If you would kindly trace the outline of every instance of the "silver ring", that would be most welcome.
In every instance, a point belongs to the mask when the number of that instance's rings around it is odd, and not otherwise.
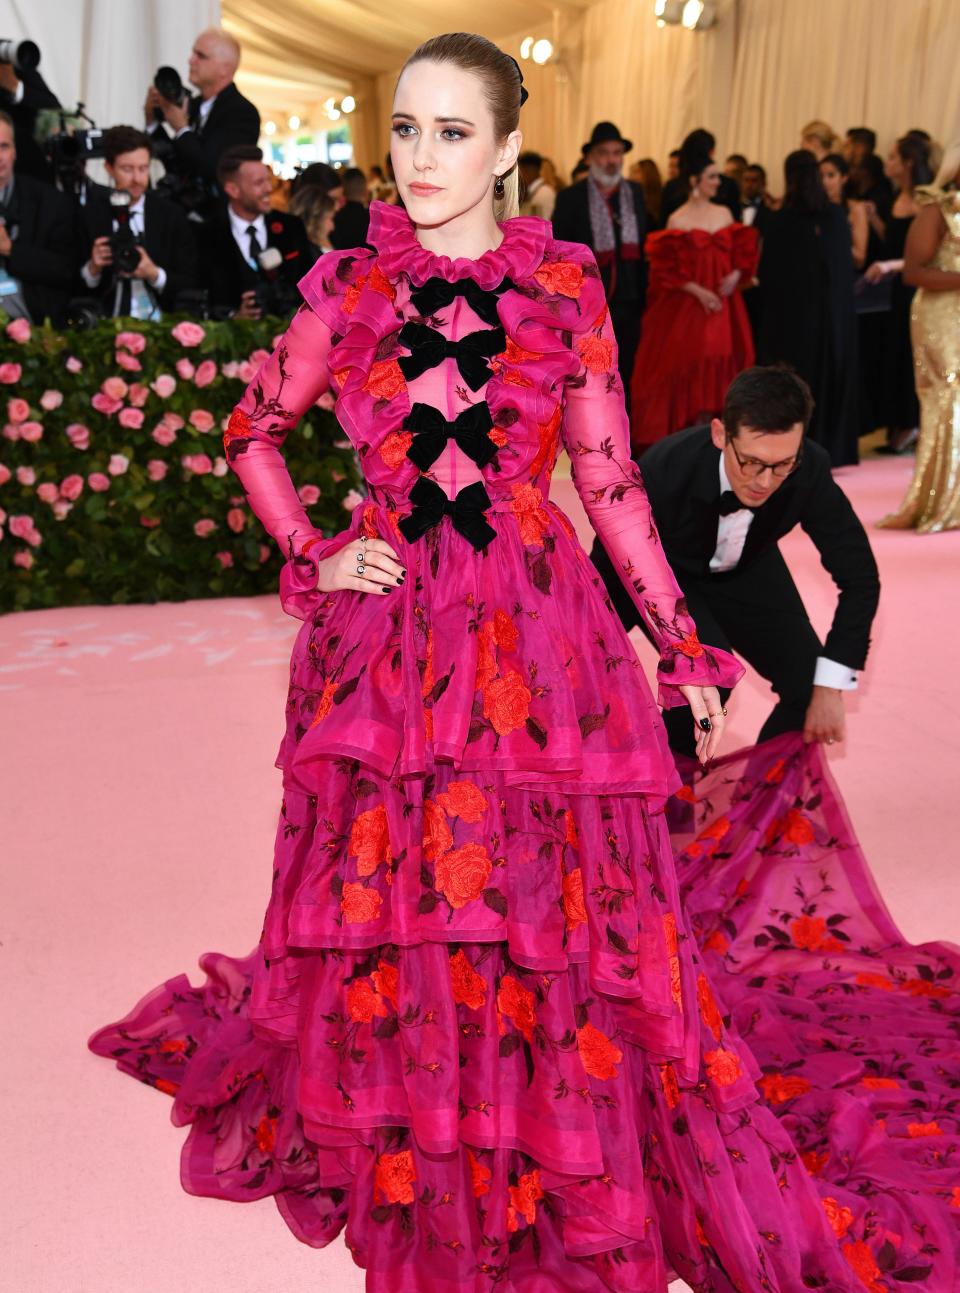
[[[358,577],[363,578],[364,576],[364,569],[363,565],[358,564],[357,569],[357,573]]]

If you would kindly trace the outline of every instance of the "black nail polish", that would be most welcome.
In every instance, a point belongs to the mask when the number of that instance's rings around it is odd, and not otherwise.
[[[398,579],[398,583],[401,584],[405,581],[406,573],[405,571],[399,575]]]
[[[386,593],[390,591],[391,591],[390,587],[388,586],[382,586],[382,590]]]
[[[709,717],[704,717],[699,720],[699,726],[704,732],[708,732],[712,730],[712,726]]]

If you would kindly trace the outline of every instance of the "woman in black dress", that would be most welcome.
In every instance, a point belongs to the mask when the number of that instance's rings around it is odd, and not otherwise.
[[[850,226],[843,208],[827,200],[815,156],[805,149],[789,154],[784,163],[786,193],[780,210],[759,209],[755,222],[762,241],[758,272],[760,297],[756,344],[758,363],[789,363],[810,385],[816,404],[809,434],[829,451],[834,467],[857,463],[858,413],[857,342]]]
[[[886,219],[883,255],[867,267],[866,278],[872,284],[890,279],[890,309],[886,316],[883,356],[883,381],[878,424],[886,427],[887,441],[879,451],[897,454],[907,452],[918,438],[919,406],[916,394],[910,324],[911,305],[915,289],[904,282],[902,275],[904,252],[908,231],[919,209],[914,194],[915,187],[929,184],[933,179],[929,140],[910,131],[893,145],[884,167],[887,176],[898,189],[890,214]]]

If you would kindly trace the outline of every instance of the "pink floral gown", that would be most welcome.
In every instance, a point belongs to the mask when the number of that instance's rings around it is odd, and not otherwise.
[[[595,260],[584,246],[554,242],[544,221],[507,221],[501,246],[475,260],[449,260],[422,249],[403,210],[373,203],[369,238],[375,248],[325,255],[301,284],[306,303],[249,387],[226,432],[227,454],[259,516],[290,556],[281,581],[284,609],[304,620],[293,650],[285,736],[277,759],[285,777],[270,898],[259,948],[244,961],[208,953],[201,989],[177,976],[91,1040],[92,1049],[174,1097],[174,1122],[190,1125],[181,1177],[189,1192],[243,1201],[272,1194],[295,1236],[319,1248],[341,1232],[375,1293],[661,1291],[676,1272],[702,1293],[863,1289],[819,1186],[756,1087],[762,1071],[714,993],[682,906],[664,808],[679,783],[641,667],[566,516],[549,500],[550,477],[561,443],[570,455],[581,500],[660,645],[659,701],[679,705],[681,683],[733,685],[742,671],[733,658],[700,643],[662,553],[630,447],[613,337]],[[328,389],[359,455],[369,494],[344,533],[328,540],[311,528],[284,467],[279,447],[300,416]],[[409,573],[388,596],[316,591],[317,561],[364,535],[387,538]]]

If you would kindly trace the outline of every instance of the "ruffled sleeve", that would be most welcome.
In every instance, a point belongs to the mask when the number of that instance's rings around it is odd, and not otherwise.
[[[640,471],[630,457],[628,424],[617,364],[617,349],[596,262],[588,248],[567,243],[571,259],[579,258],[584,274],[580,322],[572,341],[580,362],[579,370],[566,384],[561,434],[571,461],[575,487],[594,528],[626,588],[657,643],[660,654],[658,700],[663,707],[675,707],[687,702],[678,689],[681,684],[732,688],[743,674],[743,667],[727,652],[700,643],[681,591],[663,553]]]
[[[367,276],[375,255],[367,249],[351,249],[326,253],[320,257],[298,284],[301,295],[314,312],[338,339],[346,331],[347,321],[365,284]]]
[[[650,263],[650,287],[665,291],[681,289],[686,283],[697,280],[696,250],[690,234],[679,230],[664,230],[651,235],[647,238],[644,251]]]
[[[230,418],[224,440],[227,459],[240,481],[253,511],[288,557],[280,579],[280,600],[285,612],[303,620],[307,615],[318,577],[317,561],[335,553],[348,540],[349,530],[328,539],[310,523],[280,452],[288,432],[329,387],[327,358],[331,344],[331,328],[318,311],[306,306],[299,310],[270,357],[262,364]]]
[[[736,223],[728,226],[731,250],[731,268],[739,270],[741,275],[738,287],[744,287],[751,283],[756,274],[759,256],[759,235],[755,228]]]

